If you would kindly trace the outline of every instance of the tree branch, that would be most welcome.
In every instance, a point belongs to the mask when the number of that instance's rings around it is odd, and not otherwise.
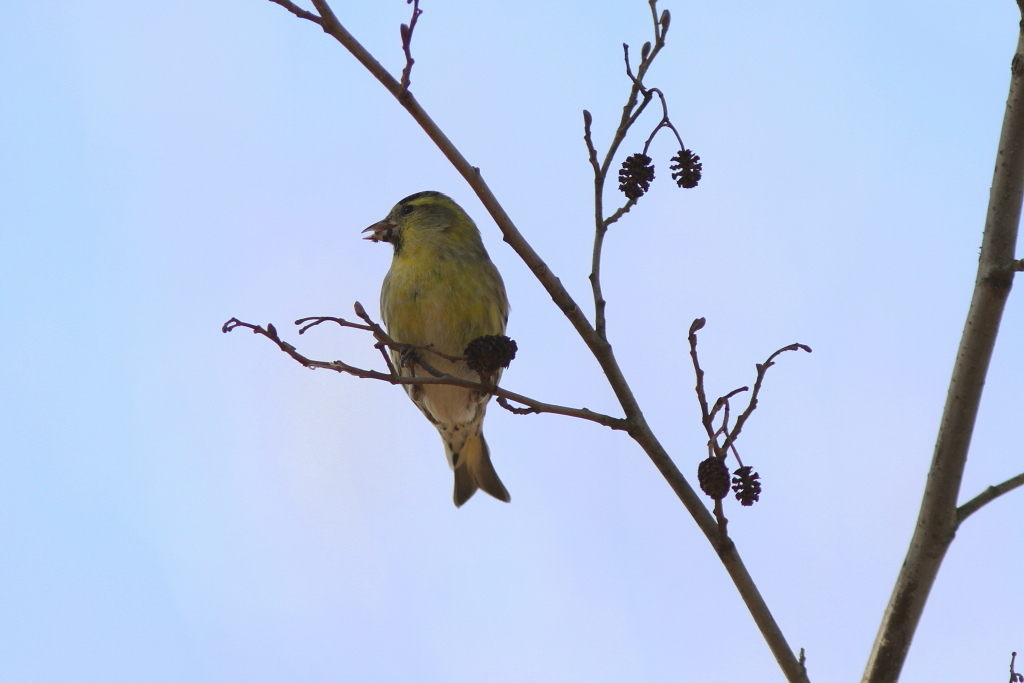
[[[620,219],[633,208],[653,178],[653,167],[648,168],[650,176],[637,194],[626,189],[627,201],[609,216],[604,215],[604,190],[611,167],[622,143],[654,97],[658,96],[662,106],[662,117],[652,130],[643,147],[642,155],[646,157],[653,140],[664,127],[671,130],[680,146],[679,157],[672,160],[680,165],[670,167],[681,172],[672,174],[673,179],[686,175],[687,181],[677,181],[680,187],[693,187],[700,178],[699,169],[692,166],[700,159],[686,150],[678,131],[669,119],[667,101],[662,91],[657,88],[647,88],[642,80],[664,45],[670,23],[670,13],[666,10],[659,15],[657,9],[657,0],[648,0],[653,25],[654,43],[647,42],[641,47],[640,60],[636,74],[633,73],[628,44],[622,44],[626,75],[631,80],[631,87],[618,124],[603,160],[599,164],[592,136],[592,114],[584,109],[585,137],[589,158],[594,174],[594,209],[595,231],[590,279],[592,286],[595,310],[594,328],[601,338],[606,339],[606,301],[603,296],[600,275],[604,241],[609,227]],[[620,173],[620,190],[624,189],[623,176],[629,166],[624,166]],[[684,154],[693,155],[687,156],[684,170]]]
[[[696,332],[703,328],[706,323],[706,318],[697,318],[690,325],[688,338],[690,347],[690,354],[695,369],[696,381],[695,389],[701,409],[703,423],[710,439],[714,440],[714,430],[711,422],[712,416],[709,410],[704,387],[704,372],[700,366],[696,348],[697,344]]]
[[[432,376],[404,376],[397,372],[385,353],[389,369],[388,373],[356,367],[339,360],[327,362],[311,359],[298,352],[295,346],[282,340],[273,324],[269,324],[266,328],[231,318],[222,326],[222,332],[226,333],[238,328],[245,328],[272,341],[284,352],[305,367],[325,369],[365,379],[372,379],[387,382],[394,385],[433,385],[437,384],[457,386],[495,395],[502,407],[516,414],[533,414],[550,413],[587,420],[617,430],[626,431],[629,426],[627,420],[613,417],[583,408],[573,408],[542,402],[499,387],[469,380],[440,372],[423,359],[417,359],[417,363],[426,369]],[[367,330],[379,330],[383,336],[375,346],[379,348],[410,349],[432,353],[450,360],[460,360],[464,359],[439,352],[431,348],[395,342],[375,324],[361,325],[338,318],[326,317],[297,319],[296,325],[306,324],[300,330],[300,334],[314,326],[326,322],[334,322],[345,327]],[[509,401],[525,405],[526,409],[510,406]]]
[[[1009,683],[1024,683],[1024,674],[1017,673],[1015,670],[1015,659],[1017,655],[1015,651],[1011,653],[1010,674]],[[1024,1],[1018,0],[1018,3],[1021,7],[1022,14],[1024,12]]]
[[[723,450],[727,449],[733,444],[740,433],[744,425],[758,405],[758,398],[767,370],[774,365],[774,359],[784,352],[802,350],[808,353],[813,352],[809,346],[798,343],[794,343],[773,352],[764,363],[756,366],[757,373],[754,386],[747,407],[737,420],[722,446]],[[733,395],[729,394],[725,398]]]
[[[395,97],[470,186],[493,219],[504,239],[526,264],[576,330],[599,364],[626,416],[624,424],[627,431],[646,453],[715,549],[772,652],[789,681],[799,683],[807,682],[806,672],[791,650],[731,541],[720,544],[717,523],[650,428],[606,338],[595,330],[572,297],[520,232],[484,180],[479,168],[472,166],[420,105],[410,90],[404,88],[340,23],[326,0],[311,0],[320,14],[322,29],[339,42]],[[636,77],[642,79],[655,52],[660,50],[669,21],[667,11],[657,20],[656,0],[648,0],[652,13],[660,27],[660,37],[645,64],[643,59]],[[605,175],[617,142],[603,165]],[[623,117],[628,120],[625,107]]]
[[[406,63],[402,73],[400,83],[403,90],[407,91],[411,82],[411,71],[415,61],[412,56],[411,51],[411,43],[414,30],[419,17],[423,13],[419,6],[419,0],[407,0],[408,3],[413,5],[413,10],[409,24],[401,24],[401,30],[402,46],[406,59]]]
[[[1021,473],[999,484],[987,487],[984,491],[967,502],[957,508],[957,516],[956,527],[958,528],[961,523],[971,515],[985,505],[991,502],[997,498],[1019,487],[1024,486],[1024,473]]]
[[[632,199],[614,213],[614,219],[606,220],[604,216],[603,196],[609,170],[621,144],[632,126],[643,112],[651,99],[651,95],[642,87],[642,74],[646,73],[652,61],[664,45],[664,31],[660,31],[656,10],[656,0],[649,0],[654,22],[655,43],[653,50],[650,43],[645,43],[638,72],[641,76],[633,76],[630,65],[628,44],[623,44],[626,71],[632,83],[619,123],[602,163],[598,165],[591,135],[592,118],[589,112],[585,112],[585,138],[594,171],[594,198],[595,232],[590,279],[592,286],[595,308],[595,331],[602,339],[606,339],[606,302],[602,293],[600,273],[604,239],[609,226],[632,208],[636,201]],[[667,32],[667,19],[664,26]]]
[[[315,14],[301,8],[288,0],[270,0],[271,3],[277,4],[291,12],[297,17],[308,20],[319,25],[322,25],[321,17]]]
[[[730,427],[729,416],[730,405],[729,401],[732,397],[749,389],[745,386],[736,389],[717,399],[713,407],[709,411],[704,382],[705,374],[700,365],[697,352],[697,332],[705,326],[706,321],[703,317],[693,320],[689,330],[688,341],[696,378],[695,388],[702,415],[702,422],[709,437],[709,448],[723,460],[730,448],[735,452],[735,443],[744,425],[758,405],[758,398],[767,370],[774,365],[775,359],[784,352],[802,350],[811,354],[812,349],[805,344],[794,343],[773,352],[763,364],[757,364],[754,388],[746,408],[736,421],[735,425]],[[724,410],[723,425],[718,430],[714,426],[714,419],[719,410]],[[726,437],[722,444],[718,443],[717,438],[720,433]]]
[[[863,683],[887,683],[897,680],[939,569],[961,518],[956,504],[982,391],[1005,305],[1012,284],[1015,265],[1015,249],[1024,190],[1024,34],[1022,30],[1012,62],[1011,79],[997,155],[975,286],[951,379],[915,531],[891,597],[885,611],[862,679]]]

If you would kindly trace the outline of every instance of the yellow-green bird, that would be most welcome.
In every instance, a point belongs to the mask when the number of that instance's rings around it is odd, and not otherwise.
[[[392,243],[394,251],[392,263],[381,288],[380,311],[389,335],[397,342],[426,346],[451,356],[461,356],[470,341],[484,335],[503,335],[510,310],[502,278],[484,248],[478,228],[460,206],[441,192],[423,191],[402,199],[385,218],[363,231],[372,233],[365,239]],[[511,497],[493,467],[481,428],[490,394],[460,387],[439,385],[404,385],[408,395],[441,435],[449,465],[454,472],[454,503],[460,507],[479,489],[507,503]],[[452,362],[426,351],[417,351],[426,362],[443,373],[479,382],[479,375],[462,361]],[[412,358],[392,349],[395,366],[403,376],[431,376]],[[493,382],[500,378],[500,368]]]

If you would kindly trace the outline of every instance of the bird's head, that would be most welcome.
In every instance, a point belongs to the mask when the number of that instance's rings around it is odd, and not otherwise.
[[[366,228],[363,232],[370,233],[365,239],[375,242],[388,242],[393,244],[396,256],[407,242],[450,243],[480,243],[479,233],[475,225],[462,208],[446,195],[436,191],[424,191],[409,196],[398,202],[384,219]]]

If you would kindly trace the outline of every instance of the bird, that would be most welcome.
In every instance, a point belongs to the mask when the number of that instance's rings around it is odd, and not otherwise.
[[[467,213],[452,199],[438,191],[422,191],[398,201],[385,218],[363,230],[369,241],[391,243],[394,256],[381,288],[380,313],[388,334],[397,343],[424,346],[451,356],[462,356],[469,342],[484,335],[504,335],[510,308],[503,280],[484,247],[479,230]],[[511,497],[494,468],[481,428],[491,393],[450,385],[404,384],[404,389],[417,407],[440,434],[448,463],[454,474],[453,502],[459,508],[479,489],[506,503]],[[482,378],[463,361],[451,361],[425,350],[407,351],[391,349],[390,354],[397,372],[406,377],[431,377],[431,373],[416,361],[421,359],[438,371],[479,383]],[[491,379],[496,386],[501,373],[500,367]]]

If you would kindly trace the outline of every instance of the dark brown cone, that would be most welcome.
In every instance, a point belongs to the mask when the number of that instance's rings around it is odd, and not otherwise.
[[[654,177],[654,168],[648,155],[638,153],[630,156],[624,161],[619,171],[619,190],[623,192],[628,199],[633,200],[638,199],[647,192]]]
[[[697,474],[699,485],[706,495],[716,500],[724,498],[729,493],[729,471],[723,461],[714,456],[710,456],[699,464]]]
[[[467,365],[473,370],[485,376],[493,375],[500,368],[507,368],[515,356],[518,349],[515,341],[503,335],[485,335],[472,340],[467,346],[463,353],[467,358]]]
[[[758,501],[762,489],[760,481],[760,475],[752,470],[751,466],[745,466],[735,470],[732,482],[732,488],[738,501],[744,506],[750,506]]]
[[[698,155],[694,154],[691,150],[684,149],[672,158],[672,163],[669,168],[673,171],[671,175],[673,179],[680,188],[690,189],[696,187],[702,176],[702,164]]]

